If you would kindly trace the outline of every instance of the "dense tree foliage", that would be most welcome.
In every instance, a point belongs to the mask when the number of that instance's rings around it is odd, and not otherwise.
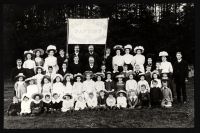
[[[40,47],[46,49],[47,45],[53,43],[57,45],[58,49],[62,47],[65,48],[66,42],[66,28],[67,18],[96,18],[109,17],[109,24],[107,44],[108,47],[112,47],[116,44],[120,44],[124,45],[128,43],[135,45],[143,45],[145,49],[145,54],[152,53],[157,55],[160,50],[167,50],[170,55],[174,57],[177,50],[181,50],[189,63],[194,63],[194,23],[194,4],[189,3],[185,4],[179,3],[167,4],[169,3],[157,4],[146,4],[124,3],[110,5],[106,4],[75,4],[45,5],[3,5],[3,27],[4,35],[3,33],[5,55],[9,55],[5,61],[7,69],[15,65],[16,58],[23,58],[23,51]],[[96,49],[99,54],[103,54],[102,50]],[[72,47],[69,45],[69,52],[71,52]],[[83,51],[88,49],[86,47],[82,47]],[[104,46],[98,46],[102,48]]]

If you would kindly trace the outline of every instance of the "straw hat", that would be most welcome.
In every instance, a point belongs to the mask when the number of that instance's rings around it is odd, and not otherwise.
[[[15,78],[17,78],[21,77],[25,78],[25,75],[23,73],[19,73]]]
[[[53,45],[49,45],[47,48],[46,53],[49,53],[50,50],[52,50],[56,53],[57,52],[56,48],[57,47]]]
[[[124,46],[124,50],[127,49],[128,49],[132,50],[132,46],[130,44],[126,44],[128,45]]]
[[[83,78],[83,75],[80,73],[76,73],[78,74],[74,74],[74,79],[78,77]]]
[[[117,78],[124,78],[126,77],[122,74],[120,74],[115,77]]]
[[[58,77],[60,77],[61,81],[63,81],[63,76],[60,74],[55,74],[54,78],[52,79],[54,80]]]
[[[70,79],[73,79],[73,74],[69,73],[66,73],[63,78],[64,79],[66,79],[67,75],[68,77],[69,75]]]
[[[46,75],[44,75],[42,79],[43,81],[44,79],[45,78],[50,81],[51,81],[51,80],[50,76]]]
[[[117,95],[121,94],[119,93],[124,93],[126,95],[128,94],[123,90],[121,90],[117,92]]]
[[[42,66],[36,66],[36,73],[38,70],[39,69],[43,70],[42,71],[43,73],[44,69]]]
[[[92,71],[85,71],[84,74],[85,78],[87,76],[85,75],[90,75],[90,76],[92,79],[94,75]]]
[[[27,56],[27,54],[31,54],[33,56],[34,55],[33,50],[28,50],[30,51],[24,51],[24,56]]]
[[[115,50],[119,50],[123,51],[123,46],[121,45],[116,45],[112,48]]]
[[[38,49],[34,49],[33,51],[35,55],[37,51],[40,51],[40,54],[43,55],[44,54],[44,50],[40,48],[36,48]]]
[[[34,82],[35,85],[37,79],[34,77],[29,77],[31,78],[27,78],[25,81],[25,82],[29,82],[31,80],[35,81]]]
[[[137,50],[141,50],[141,54],[142,52],[143,54],[144,50],[143,46],[136,46],[134,49],[134,53],[137,53]]]
[[[68,93],[67,92],[64,96],[63,94],[63,97],[61,98],[66,99],[66,96],[67,96],[71,97],[69,98],[72,99],[72,95]]]
[[[139,76],[142,77],[140,76],[145,76],[145,73],[140,73]]]
[[[98,76],[101,76],[101,78],[105,78],[105,74],[100,72],[97,72],[95,75],[96,79]]]
[[[36,93],[32,95],[32,97],[34,100],[36,96],[40,96],[39,97],[41,100],[43,98],[43,94],[39,93]]]
[[[159,56],[168,56],[168,53],[165,51],[161,51],[159,54]]]

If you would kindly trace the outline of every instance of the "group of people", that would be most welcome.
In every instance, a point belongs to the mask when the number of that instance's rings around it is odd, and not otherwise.
[[[23,63],[22,59],[16,59],[17,67],[12,69],[12,78],[15,82],[14,87],[14,95],[13,100],[8,109],[8,115],[20,115],[25,116],[29,115],[33,116],[42,114],[43,113],[66,112],[81,110],[108,110],[124,109],[128,108],[132,109],[137,108],[139,109],[144,108],[156,107],[171,108],[175,97],[174,94],[173,82],[175,80],[177,97],[177,102],[183,103],[187,103],[186,88],[185,82],[186,82],[188,75],[188,69],[187,62],[182,59],[182,53],[177,51],[176,55],[177,61],[173,64],[167,60],[168,54],[166,51],[161,51],[158,56],[161,57],[161,62],[158,61],[154,63],[153,59],[150,56],[145,59],[143,46],[136,46],[133,50],[132,45],[128,44],[124,46],[120,45],[113,46],[113,50],[117,53],[112,57],[110,48],[107,48],[104,56],[100,57],[96,52],[95,54],[93,45],[89,45],[88,49],[89,53],[84,54],[80,52],[79,44],[74,46],[74,53],[66,56],[64,49],[59,49],[59,56],[55,56],[57,49],[55,45],[49,45],[46,50],[47,57],[44,60],[42,57],[45,53],[43,49],[38,48],[38,49],[26,51],[24,52],[25,60]],[[132,56],[132,50],[136,54]]]

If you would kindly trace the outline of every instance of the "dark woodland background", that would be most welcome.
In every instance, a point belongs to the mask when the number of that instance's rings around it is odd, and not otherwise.
[[[138,45],[143,45],[145,49],[145,56],[149,53],[155,54],[156,58],[161,50],[166,50],[172,58],[168,59],[173,62],[175,58],[175,52],[180,49],[183,53],[184,57],[190,64],[194,64],[195,27],[195,23],[194,19],[195,15],[195,7],[193,3],[188,3],[181,8],[184,10],[179,10],[183,3],[172,3],[152,4],[130,3],[101,4],[42,4],[37,5],[19,4],[21,5],[13,4],[5,4],[3,7],[3,28],[4,64],[4,79],[9,77],[10,69],[16,65],[15,61],[18,57],[23,59],[23,53],[25,50],[34,49],[39,47],[45,49],[51,43],[56,44],[57,49],[66,47],[66,18],[99,18],[110,17],[108,31],[107,46],[112,48],[112,47],[117,44],[125,45],[130,42],[133,46]],[[103,45],[99,46],[95,46],[95,51],[103,56]],[[87,47],[82,44],[81,49],[82,53],[87,51]],[[69,53],[73,52],[73,46],[69,45]]]

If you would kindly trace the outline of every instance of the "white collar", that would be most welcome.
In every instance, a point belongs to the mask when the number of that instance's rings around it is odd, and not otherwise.
[[[106,79],[106,82],[110,82],[108,81],[112,82],[112,79]]]
[[[17,66],[18,69],[21,69],[22,67]]]
[[[180,59],[176,61],[180,62],[183,61],[181,60],[183,59]]]

